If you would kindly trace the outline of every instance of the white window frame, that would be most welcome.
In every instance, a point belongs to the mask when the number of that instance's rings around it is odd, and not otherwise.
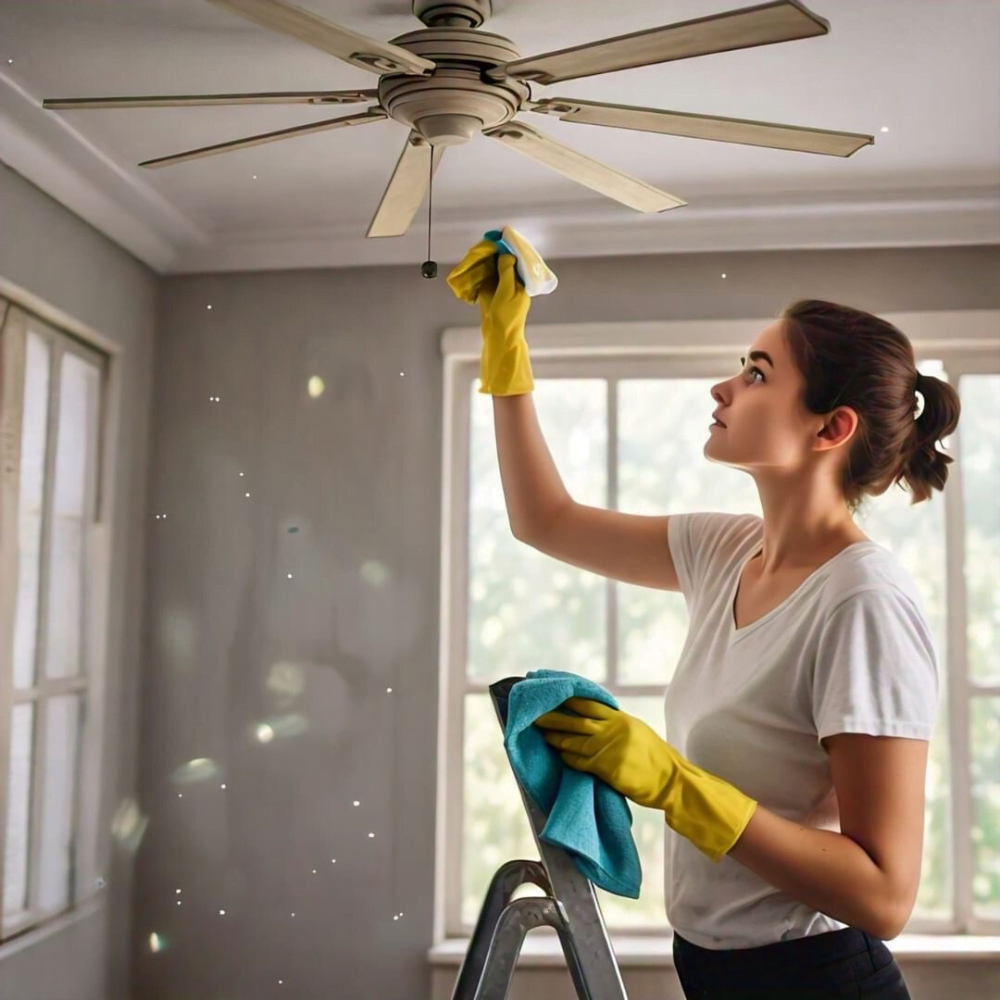
[[[478,377],[482,337],[479,327],[446,328],[440,337],[443,360],[442,541],[441,570],[434,943],[470,937],[473,927],[461,920],[461,886],[463,839],[463,704],[466,693],[486,692],[489,684],[466,678],[468,569],[470,406],[472,385]],[[608,503],[617,503],[616,379],[680,377],[720,379],[730,377],[733,365],[760,330],[774,321],[772,317],[753,319],[530,325],[528,335],[535,378],[600,378],[608,380]],[[1000,687],[977,684],[968,675],[966,632],[966,597],[963,572],[964,524],[961,463],[953,463],[944,495],[946,534],[948,706],[952,801],[953,917],[947,920],[911,919],[907,934],[1000,934],[1000,923],[973,918],[969,709],[972,697],[1000,695]],[[906,333],[918,359],[941,358],[949,377],[1000,372],[1000,309],[879,313]],[[665,685],[618,685],[615,643],[608,649],[608,676],[602,683],[613,695],[665,695]],[[616,584],[607,580],[607,636],[616,635]],[[670,932],[665,918],[662,925],[628,928],[629,937],[663,937]],[[960,455],[960,426],[949,443],[949,454]]]
[[[28,909],[19,921],[6,924],[0,918],[0,942],[9,942],[39,928],[49,929],[63,924],[67,914],[90,912],[100,896],[107,863],[107,837],[100,837],[110,571],[116,447],[120,398],[121,348],[81,322],[7,280],[0,277],[0,359],[9,358],[15,363],[0,366],[0,529],[5,534],[0,549],[0,701],[0,900],[3,890],[12,705],[67,694],[79,694],[82,699],[75,788],[69,895],[67,906],[44,912],[36,906],[40,856],[41,788],[45,730],[42,713],[36,713],[33,734],[28,870]],[[13,628],[17,595],[17,522],[25,343],[28,330],[44,338],[50,350],[49,395],[45,488],[39,592],[39,622],[46,606],[48,570],[44,540],[49,530],[59,399],[58,395],[61,358],[69,352],[101,367],[96,463],[90,474],[96,477],[93,513],[83,544],[86,562],[80,675],[73,678],[47,680],[40,663],[41,641],[36,649],[36,683],[32,689],[13,690]]]

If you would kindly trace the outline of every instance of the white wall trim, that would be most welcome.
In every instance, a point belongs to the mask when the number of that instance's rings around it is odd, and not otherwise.
[[[35,946],[66,931],[73,926],[87,920],[104,911],[104,894],[101,892],[83,900],[71,910],[51,919],[0,945],[0,963],[12,956]]]
[[[622,322],[531,324],[530,342],[532,357],[558,357],[563,355],[618,356],[634,354],[680,357],[731,354],[734,342],[745,348],[762,328],[773,322],[774,316],[754,319],[677,320]],[[878,315],[903,331],[918,351],[969,349],[1000,345],[1000,310],[954,310],[883,313]],[[444,328],[440,338],[441,354],[458,360],[479,360],[483,336],[479,326]]]
[[[920,960],[954,961],[997,961],[1000,957],[1000,936],[902,934],[886,943],[894,956],[906,962]],[[623,968],[638,967],[673,967],[672,934],[668,930],[661,935],[645,935],[609,934],[619,966]],[[565,959],[559,940],[553,932],[538,928],[526,936],[517,963],[517,967],[565,967]],[[463,961],[470,942],[469,938],[452,938],[428,950],[427,959],[430,966],[459,966]]]
[[[93,328],[79,321],[69,314],[58,308],[49,304],[45,299],[0,275],[0,296],[6,298],[26,311],[32,313],[41,319],[84,341],[95,348],[114,357],[122,352],[122,346],[101,334]]]

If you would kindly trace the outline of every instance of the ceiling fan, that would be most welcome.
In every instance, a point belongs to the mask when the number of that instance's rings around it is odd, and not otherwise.
[[[642,212],[661,212],[687,203],[564,145],[515,115],[522,110],[555,116],[565,121],[845,157],[874,142],[874,136],[559,97],[532,98],[530,82],[546,85],[641,66],[826,34],[830,24],[796,0],[778,0],[524,58],[509,38],[478,30],[491,13],[491,0],[412,0],[412,12],[426,27],[400,35],[388,43],[365,37],[282,0],[207,0],[267,28],[295,38],[379,76],[377,88],[343,91],[46,99],[42,106],[51,110],[265,104],[372,104],[361,112],[230,141],[145,161],[139,166],[155,168],[289,138],[392,119],[410,127],[409,135],[367,232],[368,238],[405,235],[424,197],[446,146],[467,142],[479,132],[608,197]]]

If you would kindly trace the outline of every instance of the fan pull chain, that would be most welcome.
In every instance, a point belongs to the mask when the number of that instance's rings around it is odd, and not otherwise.
[[[427,259],[422,265],[421,270],[422,276],[429,279],[437,277],[437,263],[431,259],[431,240],[432,218],[433,185],[434,161],[434,147],[431,145],[429,160],[428,203],[427,244]]]

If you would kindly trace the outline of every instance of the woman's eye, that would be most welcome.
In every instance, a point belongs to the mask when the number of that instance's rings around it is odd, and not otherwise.
[[[765,381],[764,374],[760,368],[752,365],[748,370],[751,374],[755,373],[755,372],[761,376],[761,381]],[[745,365],[746,359],[741,357],[741,363]]]

